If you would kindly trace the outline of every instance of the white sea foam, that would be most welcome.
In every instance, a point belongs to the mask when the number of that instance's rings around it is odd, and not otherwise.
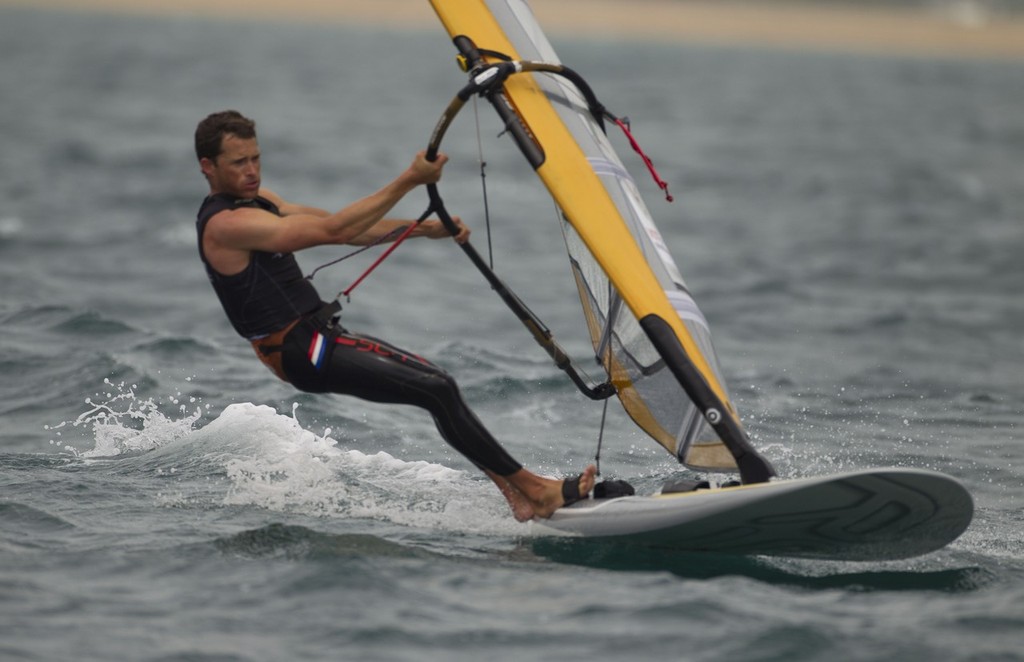
[[[159,404],[152,398],[141,399],[137,394],[137,386],[123,382],[115,384],[110,379],[104,379],[105,391],[85,399],[85,403],[89,408],[72,421],[44,427],[58,437],[62,437],[62,428],[90,427],[95,445],[89,450],[81,451],[73,445],[64,444],[64,450],[82,458],[108,458],[130,453],[150,451],[187,436],[202,413],[201,405],[196,401],[189,403],[195,407],[190,412],[189,405],[181,404],[175,396],[171,398],[171,403],[179,405],[181,418],[175,419],[163,413]],[[51,439],[51,444],[58,444],[56,440]]]
[[[268,406],[249,403],[231,404],[206,426],[195,427],[203,412],[202,402],[191,401],[186,406],[172,396],[170,403],[178,406],[179,418],[161,411],[161,403],[138,396],[134,385],[107,382],[105,391],[85,400],[89,408],[74,421],[49,428],[58,438],[65,427],[91,426],[94,447],[83,452],[68,444],[64,448],[78,457],[94,460],[129,455],[161,455],[159,473],[178,473],[181,480],[189,480],[178,471],[179,465],[201,465],[225,472],[228,484],[223,505],[253,506],[272,511],[315,516],[382,520],[409,526],[443,530],[506,533],[522,532],[512,519],[499,493],[488,482],[463,471],[424,461],[405,461],[382,451],[371,453],[341,447],[329,428],[320,435],[302,426],[293,407],[292,415],[285,415]],[[189,500],[184,491],[175,498]]]
[[[322,436],[303,428],[295,417],[282,415],[271,408],[247,403],[229,405],[217,419],[196,433],[210,446],[233,451],[223,462],[231,485],[224,503],[232,505],[251,505],[274,511],[329,517],[366,518],[431,529],[508,532],[516,529],[498,492],[465,472],[429,462],[400,460],[385,452],[367,453],[353,449],[343,449],[327,430]]]

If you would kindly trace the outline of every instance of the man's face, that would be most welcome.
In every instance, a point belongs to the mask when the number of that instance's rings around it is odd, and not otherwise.
[[[257,197],[261,181],[259,147],[256,138],[244,139],[228,133],[222,138],[221,153],[213,160],[203,158],[200,163],[203,172],[209,180],[212,193],[228,193],[243,198],[252,198]]]

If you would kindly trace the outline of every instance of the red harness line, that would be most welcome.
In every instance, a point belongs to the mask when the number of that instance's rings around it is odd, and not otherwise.
[[[353,290],[382,262],[405,240],[419,224],[422,219],[410,224],[394,242],[346,289],[338,296],[344,295],[347,299]]]

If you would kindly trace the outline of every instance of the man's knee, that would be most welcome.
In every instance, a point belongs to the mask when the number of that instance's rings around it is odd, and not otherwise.
[[[458,384],[452,376],[445,371],[439,368],[435,368],[434,370],[424,373],[421,379],[421,383],[429,390],[434,393],[443,394],[457,394],[459,390]]]

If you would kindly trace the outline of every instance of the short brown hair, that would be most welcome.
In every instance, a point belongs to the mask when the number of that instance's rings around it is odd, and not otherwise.
[[[234,110],[226,110],[209,115],[198,124],[195,134],[195,148],[197,159],[201,160],[206,158],[214,161],[221,152],[223,136],[230,134],[243,139],[251,139],[256,137],[255,122]]]

